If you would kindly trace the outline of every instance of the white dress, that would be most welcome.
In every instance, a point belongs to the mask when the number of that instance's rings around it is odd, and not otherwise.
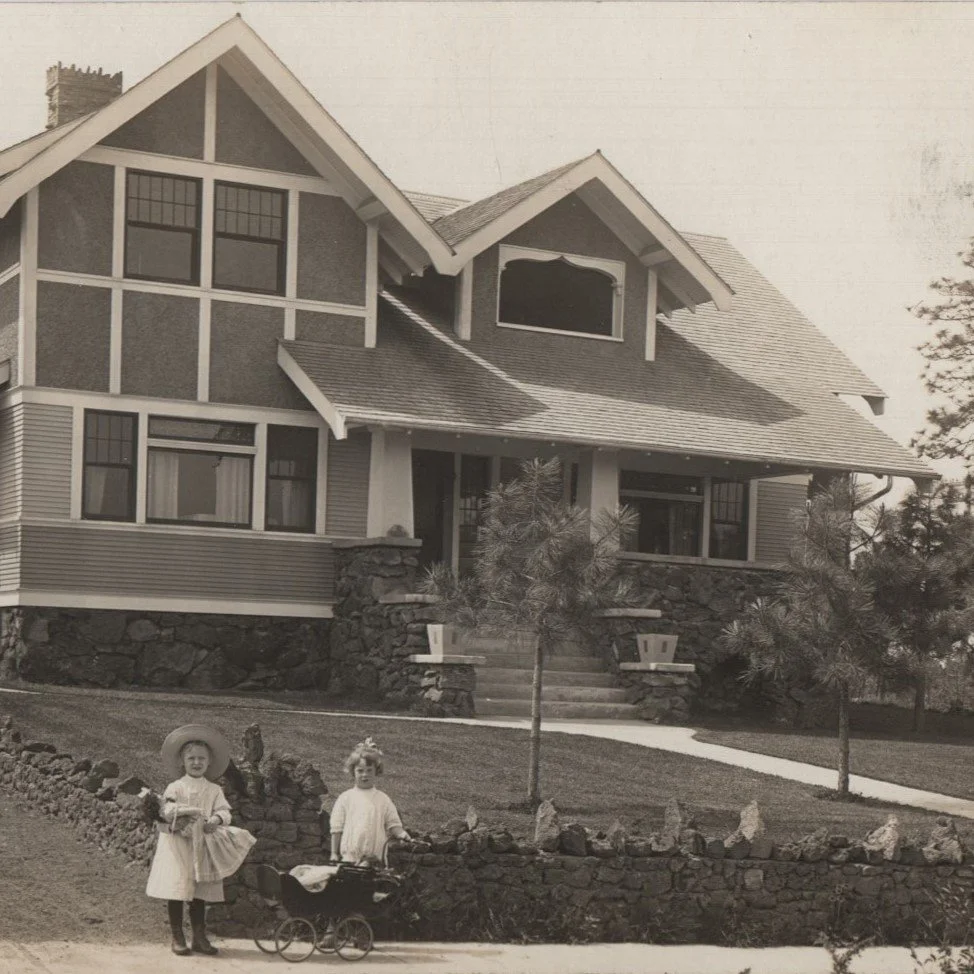
[[[341,857],[343,861],[357,863],[370,855],[382,859],[388,836],[401,834],[404,830],[399,815],[393,802],[385,793],[376,788],[363,788],[353,787],[339,796],[331,812],[330,825],[332,832],[341,832]]]
[[[146,887],[147,896],[160,899],[189,901],[196,898],[209,902],[224,902],[223,882],[195,882],[193,841],[189,829],[185,835],[171,832],[168,824],[159,823],[157,845]],[[168,785],[164,792],[161,813],[170,820],[176,806],[188,806],[202,809],[204,820],[217,814],[225,825],[229,825],[231,820],[230,807],[220,787],[204,777],[196,778],[186,775]]]

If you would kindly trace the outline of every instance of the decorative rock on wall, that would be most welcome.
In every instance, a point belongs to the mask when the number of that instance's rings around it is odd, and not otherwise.
[[[0,611],[0,678],[18,677],[29,681],[103,687],[147,686],[201,689],[325,689],[329,679],[328,642],[330,620],[256,616],[17,607]]]
[[[836,937],[879,935],[888,942],[910,942],[922,922],[940,923],[938,898],[947,894],[969,903],[974,885],[974,870],[950,820],[942,818],[922,847],[907,843],[893,818],[860,841],[821,830],[780,846],[770,841],[755,803],[743,810],[739,827],[724,839],[702,835],[677,801],[669,802],[661,827],[647,836],[630,834],[617,823],[602,833],[562,820],[549,802],[541,806],[532,840],[483,824],[473,809],[428,833],[407,819],[406,826],[419,840],[411,851],[395,850],[391,862],[408,876],[407,895],[393,927],[379,930],[380,936],[445,940],[550,940],[746,943],[754,945],[810,944],[825,931]],[[284,870],[300,863],[325,861],[320,807],[327,788],[313,765],[289,756],[265,755],[257,726],[246,732],[243,753],[222,781],[238,823],[259,839],[244,867],[226,885],[226,904],[211,908],[210,919],[218,933],[245,934],[263,909],[256,887],[256,865],[265,862]],[[45,813],[72,821],[87,841],[148,865],[156,834],[142,819],[142,782],[132,777],[107,785],[121,770],[111,761],[78,760],[44,743],[24,741],[6,718],[0,719],[0,785]]]

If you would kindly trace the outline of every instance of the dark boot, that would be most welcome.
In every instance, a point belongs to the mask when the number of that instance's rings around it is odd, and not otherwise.
[[[168,914],[172,935],[171,949],[173,953],[179,956],[188,956],[191,952],[186,943],[183,928],[183,902],[176,900],[169,900],[167,904]]]
[[[199,899],[193,899],[190,904],[189,912],[192,930],[192,951],[210,956],[218,954],[218,949],[208,942],[205,927],[205,902]]]

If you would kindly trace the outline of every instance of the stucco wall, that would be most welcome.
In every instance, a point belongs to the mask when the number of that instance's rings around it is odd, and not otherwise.
[[[205,73],[201,70],[102,140],[105,145],[141,151],[201,159],[203,155],[204,123]]]
[[[39,193],[38,266],[43,269],[65,270],[95,274],[110,275],[112,267],[114,168],[109,166],[77,161],[69,164],[42,183]]]
[[[366,227],[345,201],[338,197],[301,193],[299,201],[297,297],[363,306],[365,302]]]
[[[110,289],[40,281],[37,286],[36,385],[107,392],[109,387],[110,345],[110,316],[111,294]]]
[[[123,299],[121,393],[126,394],[193,400],[197,398],[199,326],[199,300],[195,298],[127,291]]]
[[[283,338],[284,309],[242,303],[213,301],[211,320],[210,399],[214,402],[235,403],[294,409],[311,409],[310,404],[291,382],[277,364],[278,339]]]
[[[339,315],[299,309],[296,313],[295,339],[299,341],[321,342],[354,347],[363,347],[365,334],[364,318],[350,315]]]
[[[21,206],[19,200],[2,219],[0,217],[0,272],[19,262],[20,258],[20,228]]]
[[[252,101],[224,70],[218,68],[216,143],[216,158],[218,162],[271,170],[313,175],[319,175],[316,171],[270,120]]]

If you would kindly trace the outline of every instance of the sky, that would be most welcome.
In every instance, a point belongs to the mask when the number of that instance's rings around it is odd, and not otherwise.
[[[873,421],[904,445],[922,424],[929,402],[919,378],[926,327],[908,310],[928,297],[931,278],[963,272],[957,254],[974,234],[974,207],[965,192],[974,182],[974,74],[974,3],[622,3],[608,2],[212,3],[6,3],[0,2],[4,43],[0,143],[9,144],[44,128],[44,70],[56,61],[123,71],[127,88],[227,18],[239,12],[399,187],[473,199],[600,149],[674,226],[681,230],[725,236],[889,394],[886,415]],[[957,476],[957,466],[936,464],[941,473]]]

